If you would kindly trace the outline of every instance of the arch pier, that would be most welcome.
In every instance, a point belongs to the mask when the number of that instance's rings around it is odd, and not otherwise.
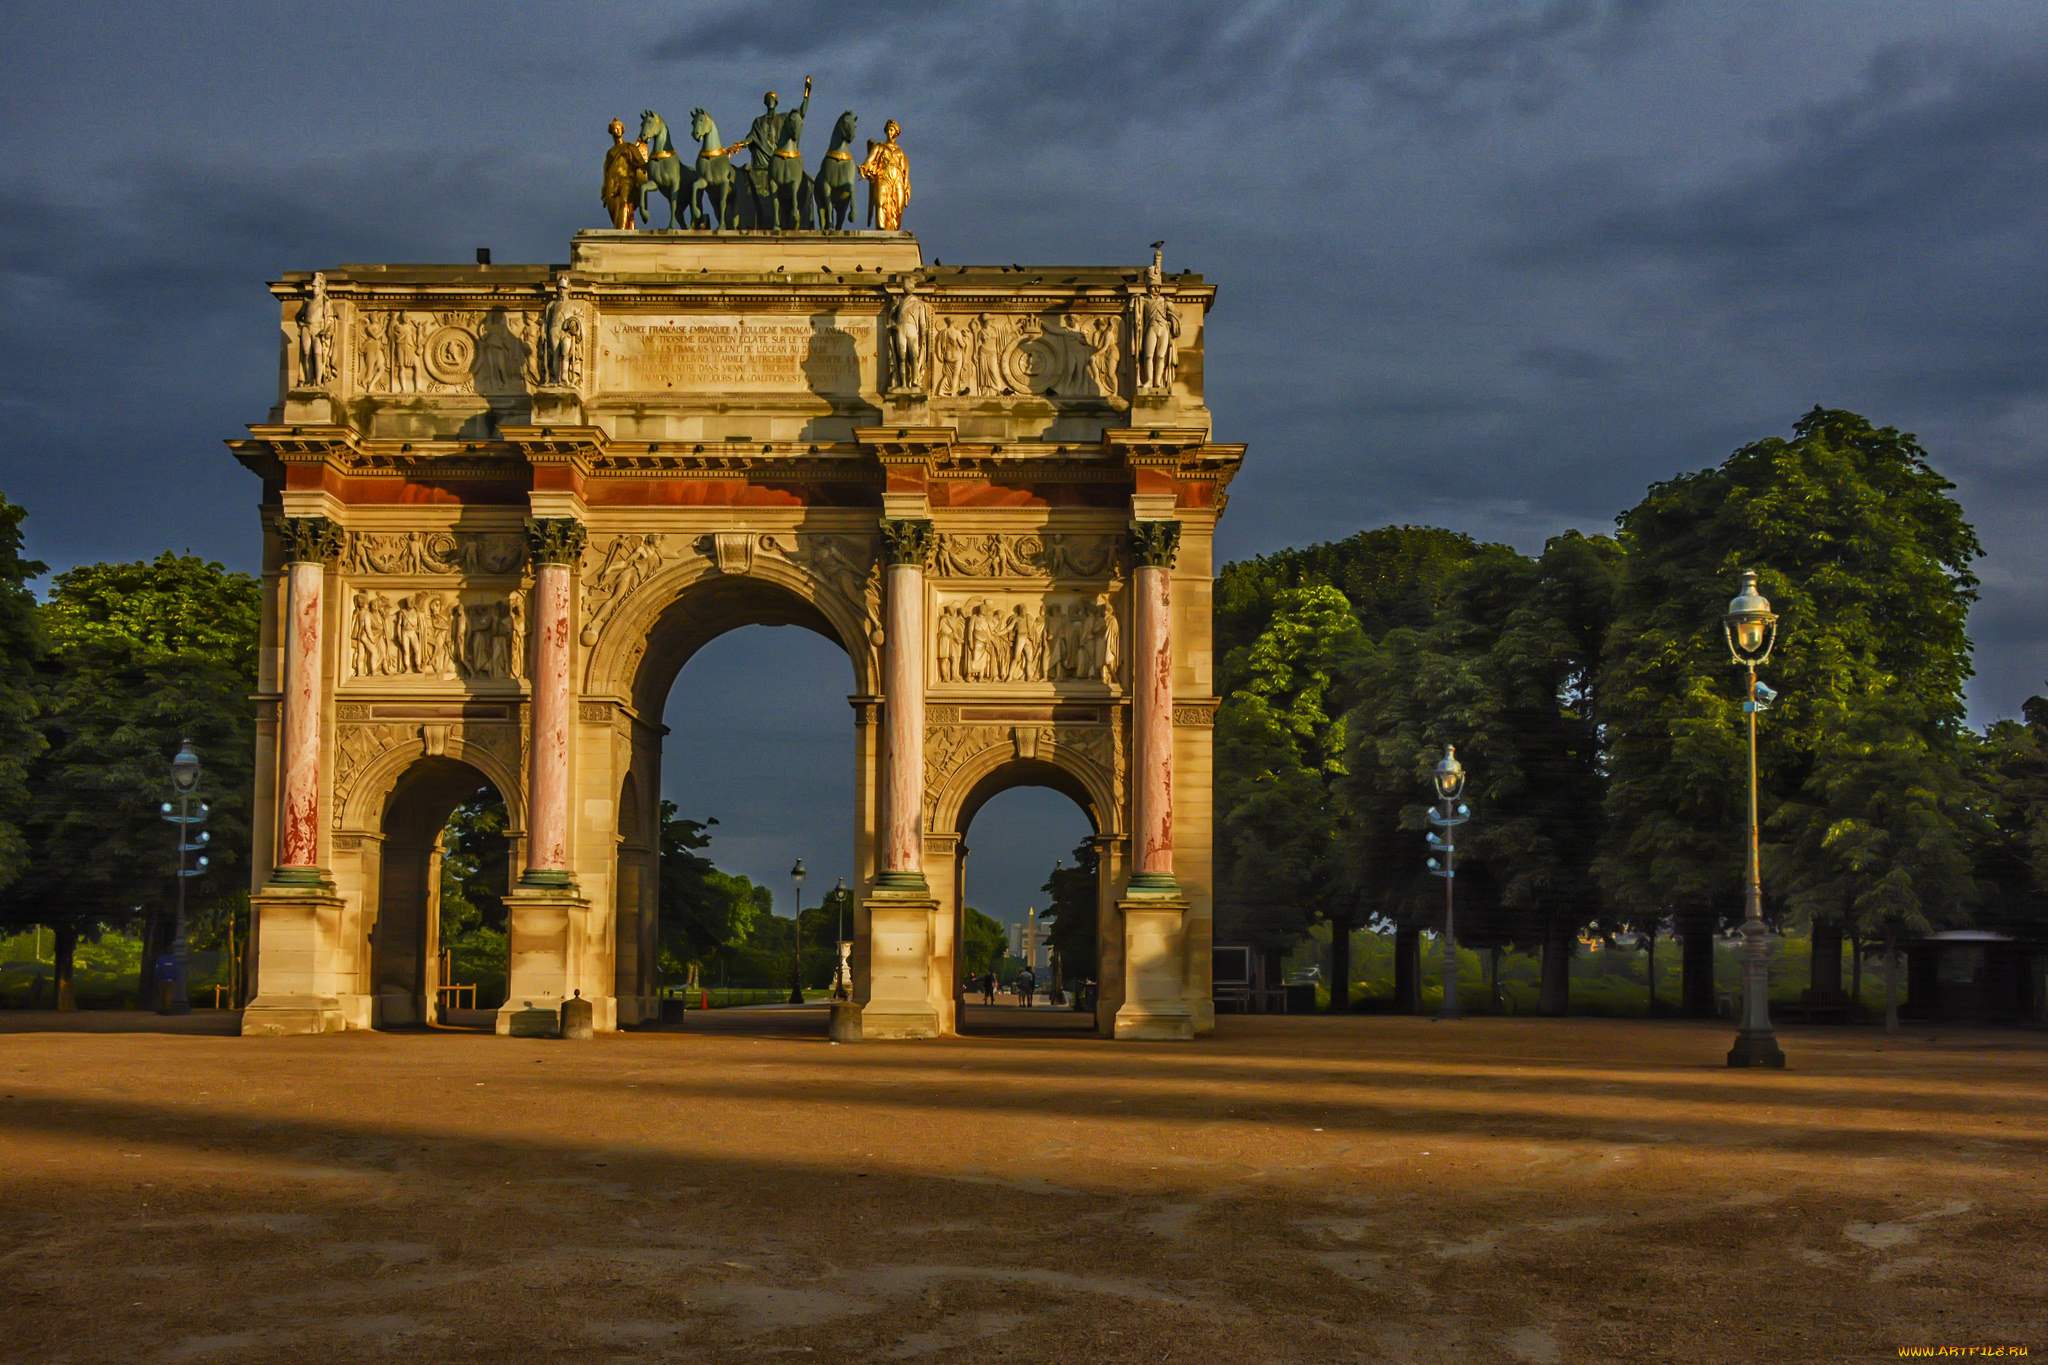
[[[279,402],[230,449],[261,478],[266,596],[260,674],[249,1033],[315,1032],[434,1021],[439,829],[455,802],[487,785],[504,797],[511,827],[510,996],[498,1020],[581,993],[601,1030],[657,1021],[658,815],[662,706],[679,670],[711,638],[748,623],[800,625],[836,642],[851,661],[856,879],[853,967],[858,1011],[834,1027],[869,1040],[950,1034],[959,1017],[962,832],[989,796],[1019,783],[1055,787],[1087,811],[1101,856],[1099,1032],[1121,1038],[1187,1038],[1211,1029],[1212,536],[1244,447],[1213,442],[1203,392],[1204,324],[1215,290],[1198,276],[1131,267],[938,268],[907,233],[754,234],[579,232],[565,266],[349,265],[274,282],[285,334]]]

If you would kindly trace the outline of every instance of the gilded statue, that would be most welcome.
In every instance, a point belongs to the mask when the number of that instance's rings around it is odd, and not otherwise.
[[[911,196],[907,157],[898,142],[900,126],[895,119],[885,122],[885,141],[880,143],[870,141],[868,155],[858,174],[870,182],[869,225],[884,231],[901,231],[902,213]]]
[[[604,159],[601,200],[615,230],[632,230],[641,204],[641,186],[648,178],[649,149],[644,142],[626,142],[623,122],[615,117],[608,126],[613,142]]]

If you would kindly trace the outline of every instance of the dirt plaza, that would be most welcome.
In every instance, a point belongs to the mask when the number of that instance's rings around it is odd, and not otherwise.
[[[576,1043],[444,1031],[250,1039],[206,1033],[106,1032],[151,1016],[98,1016],[100,1031],[44,1031],[58,1016],[0,1015],[0,1279],[8,1302],[0,1358],[25,1361],[684,1360],[840,1358],[1111,1361],[1880,1360],[1916,1345],[2007,1344],[2048,1350],[2048,1039],[2030,1033],[1788,1028],[1789,1073],[1728,1072],[1726,1026],[1593,1020],[1229,1017],[1194,1045],[1130,1045],[1045,1030],[1057,1017],[974,1007],[975,1036],[900,1044],[832,1046],[815,1011],[721,1011],[685,1026]]]

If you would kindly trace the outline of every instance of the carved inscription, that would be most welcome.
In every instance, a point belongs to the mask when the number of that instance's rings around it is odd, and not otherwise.
[[[855,396],[863,388],[863,357],[875,353],[874,320],[828,316],[795,318],[738,316],[604,320],[599,374],[606,389],[630,391],[809,392]]]

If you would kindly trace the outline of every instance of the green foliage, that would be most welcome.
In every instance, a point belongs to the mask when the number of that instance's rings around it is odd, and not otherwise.
[[[28,841],[21,826],[28,812],[30,765],[46,746],[36,723],[38,708],[35,667],[44,650],[44,636],[29,581],[43,572],[47,566],[23,556],[22,524],[26,511],[0,495],[0,892],[18,879],[28,864]]]
[[[1242,685],[1225,699],[1217,718],[1218,773],[1216,799],[1220,827],[1222,932],[1232,939],[1271,947],[1302,932],[1310,919],[1337,915],[1349,922],[1349,890],[1335,875],[1331,860],[1343,834],[1347,815],[1334,786],[1345,774],[1346,729],[1336,701],[1343,674],[1364,643],[1351,603],[1334,587],[1318,584],[1275,591],[1269,623],[1241,656]]]
[[[1765,887],[1797,914],[1832,918],[1869,933],[1922,929],[1963,917],[1974,898],[1969,737],[1963,727],[1962,686],[1970,671],[1966,618],[1978,585],[1968,566],[1982,553],[1975,534],[1915,439],[1850,413],[1816,408],[1797,423],[1792,441],[1773,438],[1742,447],[1721,466],[1659,484],[1619,521],[1626,559],[1607,665],[1610,831],[1597,871],[1612,901],[1634,915],[1718,910],[1724,919],[1739,915],[1747,759],[1742,721],[1742,675],[1729,663],[1720,622],[1740,570],[1754,568],[1781,618],[1779,645],[1767,669],[1783,700],[1759,724]]]
[[[1978,874],[1988,893],[1978,919],[1985,927],[2023,937],[2048,937],[2048,697],[2035,696],[2025,703],[2022,721],[2001,721],[1990,727],[1978,757],[1986,830],[1978,848]]]
[[[503,800],[491,787],[483,787],[453,809],[444,828],[440,894],[440,936],[444,947],[456,948],[464,937],[481,928],[503,934],[507,927],[506,895],[510,873],[509,817]]]
[[[257,580],[199,559],[166,554],[149,563],[89,565],[58,575],[42,616],[51,647],[39,670],[40,726],[48,747],[31,768],[31,867],[19,888],[19,912],[38,919],[122,920],[139,908],[155,920],[175,898],[175,834],[159,817],[158,804],[170,794],[168,764],[182,737],[192,738],[204,764],[198,795],[210,804],[211,870],[187,887],[196,913],[244,891],[255,741],[252,709],[260,602]]]
[[[964,914],[963,937],[963,958],[966,978],[976,980],[988,972],[999,970],[1003,958],[1007,951],[1008,937],[1005,927],[1001,922],[972,907],[967,907]]]
[[[1099,853],[1092,836],[1082,839],[1073,850],[1071,866],[1064,862],[1053,871],[1041,888],[1049,900],[1039,922],[1060,961],[1063,980],[1069,984],[1098,978]],[[990,933],[984,938],[988,965],[982,970],[991,970],[1007,949],[1007,935],[1000,923],[982,916]]]
[[[700,821],[678,818],[674,802],[660,803],[660,931],[663,972],[680,977],[693,962],[707,979],[715,964],[735,985],[788,981],[791,925],[772,920],[773,893],[747,878],[724,873],[698,851],[709,847],[714,819]]]

